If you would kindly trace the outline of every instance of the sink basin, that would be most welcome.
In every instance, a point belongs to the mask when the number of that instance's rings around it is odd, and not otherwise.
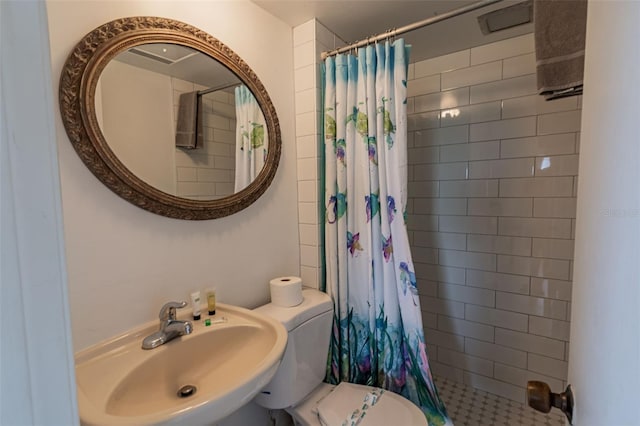
[[[211,424],[225,417],[250,401],[272,378],[278,367],[286,345],[287,333],[281,323],[250,310],[225,304],[218,304],[215,317],[204,316],[202,320],[193,322],[193,334],[180,337],[152,350],[141,350],[142,339],[158,329],[158,321],[151,322],[137,329],[79,352],[76,356],[76,376],[81,423],[86,425],[197,424]],[[212,319],[212,325],[204,326],[204,318]],[[224,317],[227,322],[216,322]],[[185,321],[189,316],[179,317]]]

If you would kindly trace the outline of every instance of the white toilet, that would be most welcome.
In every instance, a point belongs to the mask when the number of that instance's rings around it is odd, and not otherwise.
[[[392,392],[368,386],[343,383],[336,386],[323,383],[325,375],[330,336],[333,318],[333,303],[327,294],[311,289],[303,289],[304,300],[300,305],[289,308],[268,304],[255,309],[261,313],[281,321],[288,331],[288,341],[279,369],[272,380],[253,401],[268,409],[285,409],[293,418],[296,425],[309,426],[315,425],[336,426],[346,425],[375,426],[399,425],[406,426],[427,426],[426,416],[418,407],[408,400]]]

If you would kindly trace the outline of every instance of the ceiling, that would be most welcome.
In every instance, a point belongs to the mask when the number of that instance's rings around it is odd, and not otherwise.
[[[239,78],[221,63],[205,54],[192,48],[176,44],[154,43],[148,43],[136,46],[120,53],[113,59],[133,66],[195,83],[208,88],[216,88],[233,84],[240,83]]]
[[[361,40],[393,28],[398,28],[473,3],[467,0],[424,0],[418,1],[390,0],[322,0],[318,1],[300,0],[253,0],[254,3],[281,20],[294,27],[315,18],[347,43]],[[527,24],[483,36],[477,21],[479,15],[515,4],[523,0],[503,0],[503,1],[402,35],[408,44],[412,44],[411,61],[414,62],[532,32],[534,24]]]

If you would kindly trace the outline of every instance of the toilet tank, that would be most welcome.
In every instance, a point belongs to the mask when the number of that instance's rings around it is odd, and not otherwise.
[[[290,407],[303,399],[324,380],[326,369],[333,315],[333,304],[331,298],[324,293],[311,289],[303,289],[304,300],[300,305],[292,307],[281,307],[269,303],[254,310],[280,321],[288,331],[288,342],[281,363],[273,379],[263,389],[253,401],[268,409],[280,409]]]

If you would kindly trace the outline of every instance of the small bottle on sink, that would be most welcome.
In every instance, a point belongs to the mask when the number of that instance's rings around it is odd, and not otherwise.
[[[207,303],[208,307],[208,314],[211,315],[215,315],[216,309],[216,289],[212,287],[206,290]]]
[[[200,320],[201,316],[200,305],[201,301],[200,296],[200,291],[196,291],[196,292],[191,293],[191,301],[193,312],[193,319],[196,320]]]

